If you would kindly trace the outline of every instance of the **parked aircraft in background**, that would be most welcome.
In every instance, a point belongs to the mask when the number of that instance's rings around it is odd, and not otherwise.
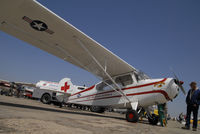
[[[58,83],[59,82],[44,81],[40,81],[36,83],[36,88],[34,89],[32,97],[35,98],[39,99],[45,104],[50,104],[52,102],[62,102],[67,103],[67,99],[65,98],[68,98],[70,93],[73,93],[81,91],[87,88],[87,87],[82,86],[78,86],[73,84],[72,83],[70,78],[64,78]],[[59,85],[63,85],[63,83],[65,83],[65,87],[59,87]]]

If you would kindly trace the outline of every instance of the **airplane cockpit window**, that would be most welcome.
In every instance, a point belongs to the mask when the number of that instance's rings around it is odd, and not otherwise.
[[[116,77],[115,81],[118,86],[122,88],[133,83],[133,80],[131,75],[126,75],[122,76]],[[103,82],[102,82],[98,84],[97,84],[96,88],[98,89],[96,90],[108,90],[112,88],[113,86],[113,88],[117,88],[113,83],[111,80],[107,80]]]
[[[123,75],[125,76],[120,76],[116,78],[115,82],[121,86],[124,86],[122,87],[129,85],[133,83],[133,80],[131,75]]]
[[[142,80],[149,79],[150,77],[140,70],[136,72],[134,72],[134,73],[137,81]]]
[[[97,90],[107,90],[112,88],[110,87],[114,85],[113,84],[111,80],[107,80],[105,81],[100,83],[96,86]]]

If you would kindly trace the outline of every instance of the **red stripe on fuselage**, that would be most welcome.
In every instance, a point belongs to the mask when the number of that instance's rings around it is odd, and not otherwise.
[[[144,86],[149,86],[159,83],[163,82],[167,80],[167,78],[164,78],[163,80],[156,82],[146,84],[142,85],[135,86],[121,89],[123,90],[127,90],[137,88],[146,87]],[[107,93],[115,92],[115,90],[109,90],[111,91],[107,91],[99,93],[88,95],[77,98],[70,99],[70,100],[68,101],[73,100],[84,98],[93,96]],[[95,86],[95,85],[89,88],[79,92],[72,95],[70,96],[72,96],[85,92],[90,90],[94,88]]]
[[[155,90],[151,91],[141,92],[137,93],[127,94],[127,96],[132,96],[137,95],[148,94],[155,93],[159,93],[163,94],[166,99],[167,100],[171,100],[168,95],[164,90]]]
[[[141,95],[147,94],[158,93],[163,94],[163,96],[167,99],[165,100],[170,100],[169,96],[168,95],[165,91],[161,90],[153,90],[155,91],[150,91],[142,92],[138,93],[126,94],[126,96],[130,96]],[[84,100],[80,101],[76,101],[76,102],[80,102],[91,101],[95,100],[108,99],[112,98],[123,97],[120,95],[115,95],[117,96],[112,96],[99,98]]]
[[[91,87],[81,91],[71,95],[72,96],[85,92],[90,90],[94,88],[96,86],[94,85],[92,86]]]
[[[156,84],[161,83],[167,80],[167,78],[164,78],[163,80],[156,82],[146,84],[142,85],[134,86],[135,87],[130,87],[122,89],[122,90],[126,90],[135,88],[139,88],[152,85]]]

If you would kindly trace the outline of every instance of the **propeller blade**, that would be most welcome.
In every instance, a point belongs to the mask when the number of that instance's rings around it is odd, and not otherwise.
[[[179,86],[182,91],[185,96],[186,94],[186,92],[182,85],[180,84]]]
[[[186,92],[182,85],[181,81],[179,80],[177,76],[172,69],[172,72],[177,82],[177,84],[185,96],[186,94]]]

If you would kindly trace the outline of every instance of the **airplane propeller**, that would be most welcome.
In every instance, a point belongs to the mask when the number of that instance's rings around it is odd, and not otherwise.
[[[183,93],[185,96],[186,94],[186,92],[182,85],[183,85],[184,82],[179,80],[176,74],[172,71],[174,75],[175,79],[175,82],[179,87]]]

